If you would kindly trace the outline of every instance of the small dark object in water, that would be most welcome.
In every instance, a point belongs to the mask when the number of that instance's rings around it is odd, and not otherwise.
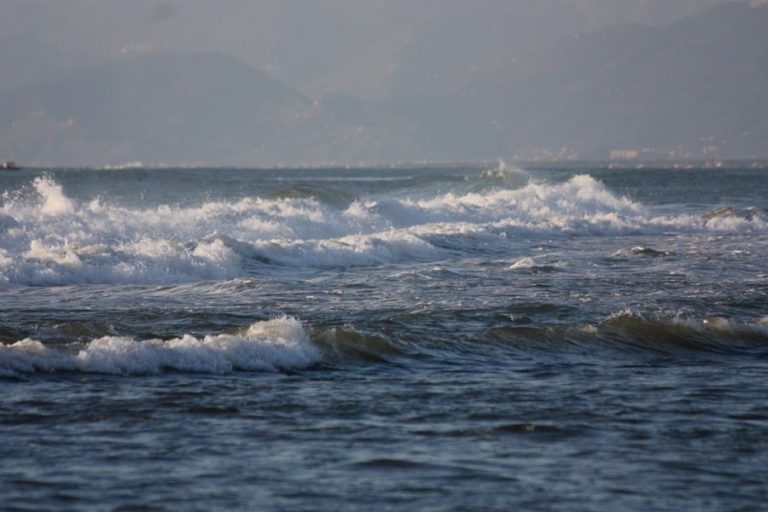
[[[16,162],[12,161],[3,161],[1,162],[0,163],[0,169],[7,170],[15,170],[20,169],[20,168]]]

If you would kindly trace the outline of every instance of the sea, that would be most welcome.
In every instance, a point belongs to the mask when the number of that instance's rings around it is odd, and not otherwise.
[[[497,162],[488,164],[302,169],[185,168],[28,169],[0,174],[0,511],[338,510],[531,511],[757,511],[768,509],[768,171],[747,169],[520,169]]]

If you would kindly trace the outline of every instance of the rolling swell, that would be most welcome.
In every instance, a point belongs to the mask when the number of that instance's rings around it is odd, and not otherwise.
[[[614,352],[620,356],[629,352],[670,356],[700,353],[712,353],[720,355],[735,355],[750,354],[764,356],[768,347],[768,318],[764,317],[752,322],[739,322],[721,317],[695,319],[671,315],[651,317],[624,311],[609,317],[602,322],[545,326],[509,326],[492,328],[484,333],[484,339],[524,352],[560,352],[579,351],[607,353]]]
[[[269,372],[311,369],[319,365],[415,364],[426,359],[438,364],[455,364],[470,355],[491,358],[496,366],[509,357],[571,357],[575,354],[626,357],[629,353],[641,356],[674,358],[700,355],[766,357],[768,353],[768,316],[750,323],[738,322],[719,317],[696,319],[667,316],[651,318],[629,312],[621,312],[598,323],[527,325],[518,318],[519,325],[489,328],[470,337],[469,342],[459,342],[447,332],[435,333],[431,340],[420,337],[420,326],[399,324],[398,342],[385,334],[369,334],[347,325],[306,328],[296,319],[288,317],[254,323],[249,326],[226,333],[198,337],[188,334],[177,338],[140,340],[125,336],[112,335],[99,337],[88,342],[52,345],[28,338],[14,343],[0,344],[0,377],[11,377],[25,374],[71,372],[122,375],[149,375],[168,372],[206,373],[217,374],[245,371]]]

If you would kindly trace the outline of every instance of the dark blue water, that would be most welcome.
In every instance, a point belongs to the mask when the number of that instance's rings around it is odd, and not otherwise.
[[[0,508],[4,510],[606,510],[762,510],[768,497],[768,263],[767,175],[758,170],[678,171],[523,171],[500,167],[288,170],[199,169],[34,170],[0,174]]]

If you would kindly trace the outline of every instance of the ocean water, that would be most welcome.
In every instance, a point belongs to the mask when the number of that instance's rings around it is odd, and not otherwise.
[[[500,165],[378,169],[58,169],[0,173],[0,510],[536,510],[540,511],[765,510],[768,488],[768,174],[758,170],[522,170]]]

